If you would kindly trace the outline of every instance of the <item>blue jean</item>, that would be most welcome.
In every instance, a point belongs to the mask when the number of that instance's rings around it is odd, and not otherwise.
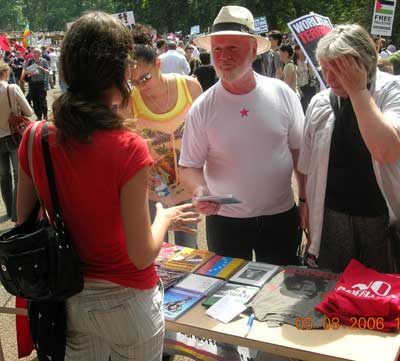
[[[2,197],[6,208],[7,216],[10,217],[12,221],[16,221],[16,197],[18,178],[18,144],[16,144],[11,136],[0,137],[0,188]],[[10,172],[12,167],[12,173]]]
[[[179,231],[174,231],[175,244],[182,246],[196,249],[197,247],[197,235],[194,235]],[[156,202],[151,200],[149,200],[149,206],[150,212],[151,222],[153,222],[156,214],[156,208],[155,206]],[[193,225],[189,225],[190,228],[197,229],[197,224]],[[168,242],[168,234],[163,241]],[[184,202],[180,204],[179,205],[187,203],[188,202]]]

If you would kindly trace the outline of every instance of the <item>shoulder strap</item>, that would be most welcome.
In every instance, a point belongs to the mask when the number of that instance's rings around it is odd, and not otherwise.
[[[59,229],[65,228],[62,220],[61,213],[58,196],[54,173],[49,146],[48,135],[48,123],[49,122],[45,121],[42,128],[41,138],[43,154],[47,176],[50,195],[51,196],[55,227]]]
[[[33,149],[34,136],[35,136],[37,126],[39,125],[39,122],[35,122],[30,131],[30,132],[28,140],[28,159],[29,167],[32,178],[37,196],[38,199],[40,203],[42,203],[39,194],[36,184],[34,172],[32,159]]]
[[[7,85],[7,94],[9,107],[11,112],[12,112],[12,105],[10,95],[9,89],[10,87],[11,86]]]
[[[339,110],[338,97],[334,95],[332,91],[330,91],[329,95],[330,103],[332,107],[334,112],[335,118],[337,121],[340,117]]]

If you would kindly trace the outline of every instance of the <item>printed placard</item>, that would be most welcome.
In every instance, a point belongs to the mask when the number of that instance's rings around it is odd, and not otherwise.
[[[396,4],[396,0],[375,0],[374,12],[372,20],[371,34],[377,35],[390,36],[392,35],[392,29],[394,18]]]
[[[302,49],[303,52],[309,63],[313,69],[321,85],[321,88],[326,88],[326,84],[321,73],[318,69],[315,53],[318,41],[330,31],[334,28],[329,18],[314,13],[310,13],[288,23],[288,25],[296,40]]]

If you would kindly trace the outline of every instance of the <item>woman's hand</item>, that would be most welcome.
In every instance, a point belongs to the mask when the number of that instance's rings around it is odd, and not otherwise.
[[[201,218],[199,213],[192,211],[194,207],[191,203],[186,204],[172,207],[168,208],[164,208],[160,202],[157,202],[156,205],[157,213],[157,217],[165,217],[169,225],[168,230],[180,231],[191,234],[196,234],[198,231],[187,226],[191,224],[196,224],[200,222]]]
[[[352,56],[341,56],[336,58],[328,60],[320,60],[334,75],[338,80],[350,98],[354,95],[362,91],[367,90],[367,86],[368,78],[367,70],[361,59],[357,59]]]

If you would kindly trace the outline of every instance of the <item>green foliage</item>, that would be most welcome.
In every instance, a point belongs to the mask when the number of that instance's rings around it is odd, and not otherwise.
[[[95,9],[102,10],[112,13],[133,10],[137,21],[144,24],[151,25],[157,29],[159,33],[181,31],[185,34],[189,33],[191,26],[199,24],[202,31],[207,31],[220,8],[226,4],[247,6],[256,17],[266,15],[270,29],[279,29],[287,32],[287,22],[306,14],[312,11],[329,17],[333,24],[356,22],[370,30],[373,12],[374,0],[287,0],[283,1],[269,0],[132,0],[0,0],[0,6],[2,13],[0,20],[0,31],[23,30],[26,18],[30,21],[31,31],[64,30],[66,23],[72,21],[85,11]],[[392,38],[399,43],[400,39],[400,9],[396,11]]]

